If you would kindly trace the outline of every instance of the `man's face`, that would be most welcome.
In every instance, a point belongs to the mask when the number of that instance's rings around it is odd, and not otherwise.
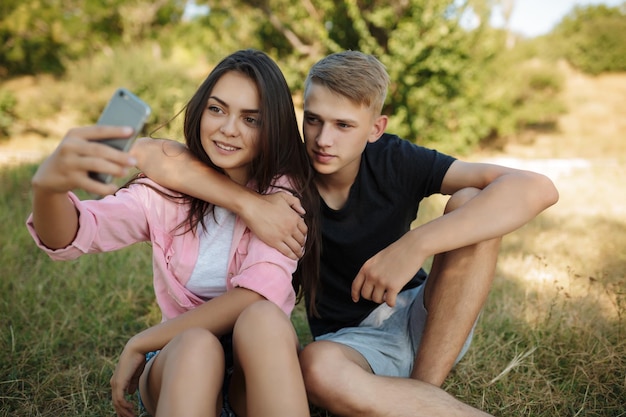
[[[304,99],[304,109],[303,132],[307,151],[314,168],[318,174],[325,175],[339,176],[348,181],[354,180],[358,171],[361,155],[368,141],[375,141],[380,136],[376,132],[372,111],[363,105],[359,105],[319,84],[311,83]]]

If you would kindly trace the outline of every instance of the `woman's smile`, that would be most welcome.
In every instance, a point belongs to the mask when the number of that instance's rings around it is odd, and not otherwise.
[[[229,145],[223,142],[213,140],[214,143],[219,150],[222,150],[228,153],[236,151],[240,149],[240,148]]]

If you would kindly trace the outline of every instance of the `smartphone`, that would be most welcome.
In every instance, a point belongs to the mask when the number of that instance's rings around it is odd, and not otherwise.
[[[150,106],[148,105],[130,91],[124,88],[119,88],[115,92],[101,114],[97,122],[98,125],[119,126],[129,126],[133,128],[134,132],[132,136],[127,138],[114,138],[99,140],[99,142],[118,149],[122,151],[128,151],[141,131],[151,112]],[[94,172],[89,172],[90,177],[104,183],[109,183],[112,179],[111,175]]]

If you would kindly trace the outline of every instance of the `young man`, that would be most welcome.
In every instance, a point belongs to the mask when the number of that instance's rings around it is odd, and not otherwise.
[[[456,362],[462,357],[470,344],[473,328],[488,295],[494,274],[501,236],[513,231],[556,202],[559,196],[552,182],[543,175],[494,165],[464,162],[385,133],[388,117],[381,114],[389,80],[385,68],[375,57],[352,50],[328,56],[313,66],[305,83],[303,132],[308,154],[316,172],[315,184],[322,198],[322,249],[320,285],[315,303],[320,317],[310,315],[309,322],[315,340],[302,350],[300,360],[309,398],[315,404],[339,416],[483,416],[488,415],[457,400],[439,388]],[[153,156],[137,164],[147,175],[166,186],[229,208],[245,219],[253,231],[285,253],[298,256],[306,228],[288,208],[300,209],[297,200],[274,196],[272,202],[236,186],[192,160],[176,142],[141,140],[135,145],[154,148]],[[451,195],[443,216],[411,230],[420,200],[435,193]],[[428,278],[421,265],[433,254],[434,260]],[[192,176],[188,167],[198,166]],[[176,169],[184,163],[186,170]]]

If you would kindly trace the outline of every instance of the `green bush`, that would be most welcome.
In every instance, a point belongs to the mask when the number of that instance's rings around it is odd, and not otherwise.
[[[198,61],[196,57],[188,51],[180,48],[163,52],[157,43],[143,42],[132,47],[117,46],[106,49],[89,57],[65,63],[66,71],[64,76],[53,80],[43,76],[36,77],[39,94],[22,97],[15,107],[15,112],[7,112],[7,116],[13,116],[15,120],[20,120],[43,136],[57,137],[69,127],[95,123],[107,102],[118,87],[125,87],[132,91],[149,104],[153,110],[143,132],[146,136],[163,124],[168,122],[179,113],[208,73],[209,65]],[[154,133],[155,135],[177,139],[182,139],[182,115]],[[2,124],[4,111],[12,102],[0,94],[0,127]],[[68,125],[60,126],[59,121]]]
[[[140,0],[128,1],[129,13],[121,14],[106,5],[120,5],[122,0],[107,0],[104,5],[95,5],[85,28],[76,25],[75,9],[60,4],[37,10],[31,0],[24,2],[10,1],[5,8],[13,16],[24,16],[25,27],[41,21],[52,21],[59,26],[58,37],[73,52],[61,56],[64,71],[57,86],[45,85],[46,90],[28,103],[20,97],[16,117],[44,135],[59,136],[57,117],[68,123],[92,124],[116,87],[126,86],[151,105],[153,113],[144,132],[149,132],[178,113],[215,62],[236,49],[252,47],[266,51],[279,63],[296,97],[302,93],[302,83],[311,64],[328,53],[351,48],[376,55],[387,67],[392,80],[385,111],[390,117],[389,130],[407,139],[451,153],[467,153],[490,137],[515,134],[528,125],[550,125],[559,113],[557,73],[546,67],[536,71],[523,65],[529,58],[517,52],[515,57],[505,50],[504,32],[489,28],[486,23],[469,31],[458,23],[468,3],[463,2],[450,6],[449,0],[414,0],[381,4],[344,1],[318,3],[314,14],[305,4],[291,0],[277,0],[271,9],[262,7],[253,1],[227,1],[211,8],[211,13],[190,21],[182,21],[178,4],[167,0],[157,9],[144,10]],[[181,138],[179,118],[155,135]],[[0,19],[0,36],[4,27],[14,29],[9,18]],[[76,36],[92,26],[99,28],[88,36]],[[137,13],[143,19],[134,27],[131,18]],[[502,56],[510,62],[501,66]],[[75,37],[81,42],[64,42]],[[543,50],[560,49],[544,45]]]
[[[598,74],[604,72],[626,71],[626,2],[623,6],[611,8],[603,5],[576,7],[557,27],[554,32],[555,41],[561,42],[564,57],[575,67],[589,74]]]
[[[125,87],[132,91],[151,106],[153,112],[143,132],[148,133],[163,123],[168,121],[183,109],[186,103],[206,74],[191,74],[190,69],[196,67],[192,62],[192,57],[182,50],[169,51],[176,56],[165,57],[157,44],[143,43],[134,47],[114,47],[92,57],[69,64],[64,83],[72,85],[71,94],[66,105],[80,112],[83,118],[80,123],[94,123],[115,89],[119,87]],[[161,136],[174,135],[182,135],[176,124],[157,132]],[[177,118],[176,123],[180,123],[181,118]]]
[[[486,87],[485,101],[488,109],[488,118],[486,122],[492,129],[492,137],[504,138],[512,136],[528,128],[550,129],[555,127],[558,116],[564,112],[565,108],[559,97],[564,85],[564,76],[557,67],[546,61],[536,59],[523,62],[509,62],[510,67],[505,70]],[[508,77],[501,76],[506,73]],[[502,71],[502,67],[497,71]],[[503,63],[499,61],[498,65]]]
[[[149,38],[181,14],[184,3],[171,0],[157,2],[146,2],[142,0],[78,0],[69,2],[32,0],[4,0],[0,5],[0,37],[4,46],[0,50],[0,75],[6,74],[10,76],[26,74],[50,73],[60,75],[64,74],[67,62],[78,59],[114,44],[122,42],[128,46],[141,39]]]
[[[15,120],[15,109],[17,102],[16,98],[11,92],[7,91],[0,91],[0,139],[8,137],[10,134],[10,130],[11,126]]]

